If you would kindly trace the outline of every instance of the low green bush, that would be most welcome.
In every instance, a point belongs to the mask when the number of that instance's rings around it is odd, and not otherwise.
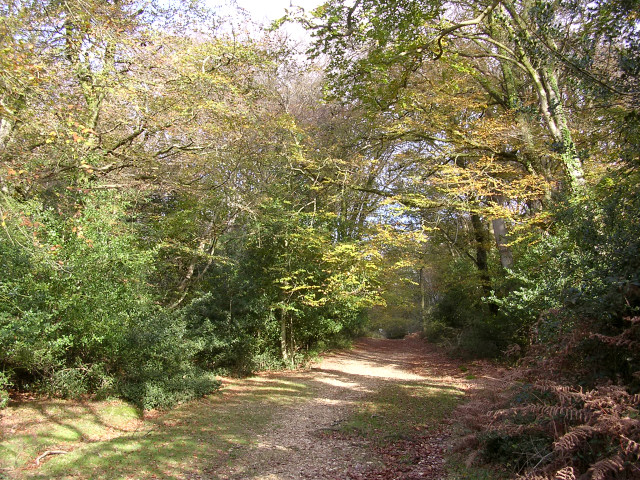
[[[220,383],[212,373],[195,370],[187,375],[144,380],[137,379],[121,385],[120,390],[121,396],[145,410],[158,408],[167,409],[179,404],[211,393],[219,388]]]
[[[189,336],[186,321],[182,316],[170,314],[159,310],[139,319],[131,326],[124,339],[120,362],[123,372],[118,379],[118,389],[123,397],[145,409],[154,408],[168,408],[177,403],[215,391],[219,384],[212,375],[197,366],[196,359],[206,348],[206,339]]]
[[[481,439],[482,449],[481,453],[484,460],[490,463],[497,463],[502,465],[515,472],[521,472],[528,468],[532,468],[541,462],[552,450],[552,439],[545,435],[527,434],[507,434],[495,431],[485,434]]]
[[[220,299],[211,293],[207,293],[195,299],[181,311],[182,319],[185,323],[185,335],[190,341],[199,343],[199,350],[195,357],[196,363],[202,368],[209,371],[222,370],[233,371],[241,374],[250,373],[254,368],[253,357],[257,350],[257,342],[255,337],[251,335],[251,325],[246,324],[247,318],[235,319],[220,306]]]
[[[441,343],[454,340],[458,332],[456,329],[439,320],[429,320],[424,327],[424,335],[430,342]]]
[[[500,339],[493,335],[493,331],[485,325],[477,324],[469,327],[463,330],[458,337],[455,350],[458,355],[469,358],[494,358],[499,356],[501,352],[500,343]]]
[[[10,375],[3,371],[0,371],[0,409],[5,408],[8,404],[9,400],[9,396],[8,389],[13,386],[10,380]]]

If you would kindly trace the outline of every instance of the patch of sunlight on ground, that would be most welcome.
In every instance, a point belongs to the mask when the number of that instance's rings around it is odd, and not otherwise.
[[[327,398],[316,398],[314,402],[314,403],[318,404],[327,405],[351,405],[355,402],[348,400],[333,399]]]
[[[324,383],[333,386],[350,389],[359,390],[359,391],[364,390],[363,386],[361,384],[353,382],[348,382],[340,380],[335,378],[325,377],[320,377],[315,379],[318,382]]]
[[[284,446],[280,445],[273,444],[269,443],[259,442],[254,446],[258,449],[278,450],[283,451],[289,451],[290,449]]]
[[[360,365],[352,365],[340,367],[340,371],[348,375],[361,376],[365,377],[386,378],[401,381],[420,381],[425,379],[422,376],[403,370],[397,365],[391,364],[383,366],[379,366],[369,363],[365,363]],[[332,368],[330,364],[323,366],[323,369],[330,369]]]

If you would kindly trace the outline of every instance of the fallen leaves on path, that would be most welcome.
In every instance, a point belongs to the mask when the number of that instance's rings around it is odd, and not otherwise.
[[[224,479],[286,480],[301,479],[361,480],[422,479],[438,480],[445,478],[444,455],[449,447],[448,439],[450,427],[447,420],[437,425],[411,426],[397,439],[382,441],[375,435],[385,436],[385,412],[371,413],[371,418],[381,421],[380,430],[374,429],[369,438],[357,433],[344,431],[344,426],[360,407],[390,386],[409,389],[421,387],[435,392],[451,390],[459,395],[473,386],[473,382],[464,378],[469,375],[438,349],[417,337],[410,337],[400,340],[361,339],[352,350],[336,352],[326,356],[306,371],[290,372],[277,372],[261,375],[265,379],[289,379],[309,386],[313,393],[311,398],[282,409],[276,416],[274,421],[258,439],[255,445],[245,448],[229,468],[216,472]],[[396,402],[395,408],[402,410],[409,398],[383,398],[381,402]]]

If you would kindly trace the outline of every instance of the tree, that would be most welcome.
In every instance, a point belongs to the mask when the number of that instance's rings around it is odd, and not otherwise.
[[[551,137],[569,189],[577,192],[584,185],[584,171],[573,138],[559,77],[564,66],[553,53],[558,48],[557,29],[546,28],[549,17],[554,21],[562,12],[553,2],[528,3],[504,1],[444,4],[420,1],[380,2],[372,1],[355,1],[351,7],[340,1],[327,2],[315,12],[316,21],[309,22],[317,38],[316,51],[328,55],[330,60],[329,70],[336,81],[332,84],[347,83],[350,95],[367,94],[366,89],[375,83],[374,93],[405,85],[414,71],[434,60],[459,62],[460,58],[467,59],[462,64],[492,98],[507,109],[516,109],[517,105],[527,105],[524,93],[530,88],[534,95],[541,121]],[[384,106],[386,100],[368,97]],[[502,76],[497,86],[494,81],[498,73]],[[336,92],[339,97],[345,92]]]

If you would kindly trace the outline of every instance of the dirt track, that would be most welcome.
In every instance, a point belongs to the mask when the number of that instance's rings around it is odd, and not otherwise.
[[[263,382],[287,380],[308,385],[313,391],[312,397],[280,409],[264,433],[259,435],[256,444],[242,448],[232,466],[223,471],[216,472],[220,478],[268,480],[300,479],[387,478],[374,472],[387,468],[372,452],[367,441],[332,434],[350,416],[358,402],[389,384],[407,382],[436,382],[460,389],[466,389],[466,382],[460,378],[460,371],[445,357],[416,337],[399,340],[364,339],[358,342],[353,350],[328,355],[307,371],[263,374],[258,378]],[[405,478],[442,478],[442,452],[444,448],[444,436],[436,432],[428,438],[422,438],[423,447],[429,450],[426,461],[418,462]],[[227,386],[227,393],[233,395],[234,384]],[[248,388],[244,385],[236,388]]]
[[[0,478],[36,479],[118,480],[122,479],[229,480],[387,480],[444,479],[443,457],[453,410],[465,392],[477,382],[467,380],[457,364],[417,337],[400,340],[362,339],[352,349],[327,355],[305,370],[264,373],[250,378],[224,379],[221,392],[187,403],[167,412],[147,412],[141,418],[131,406],[119,401],[86,402],[41,399],[27,400],[8,409],[0,419],[0,450],[5,462],[0,464]],[[65,455],[49,455],[38,465],[36,461],[45,451],[66,451]]]

